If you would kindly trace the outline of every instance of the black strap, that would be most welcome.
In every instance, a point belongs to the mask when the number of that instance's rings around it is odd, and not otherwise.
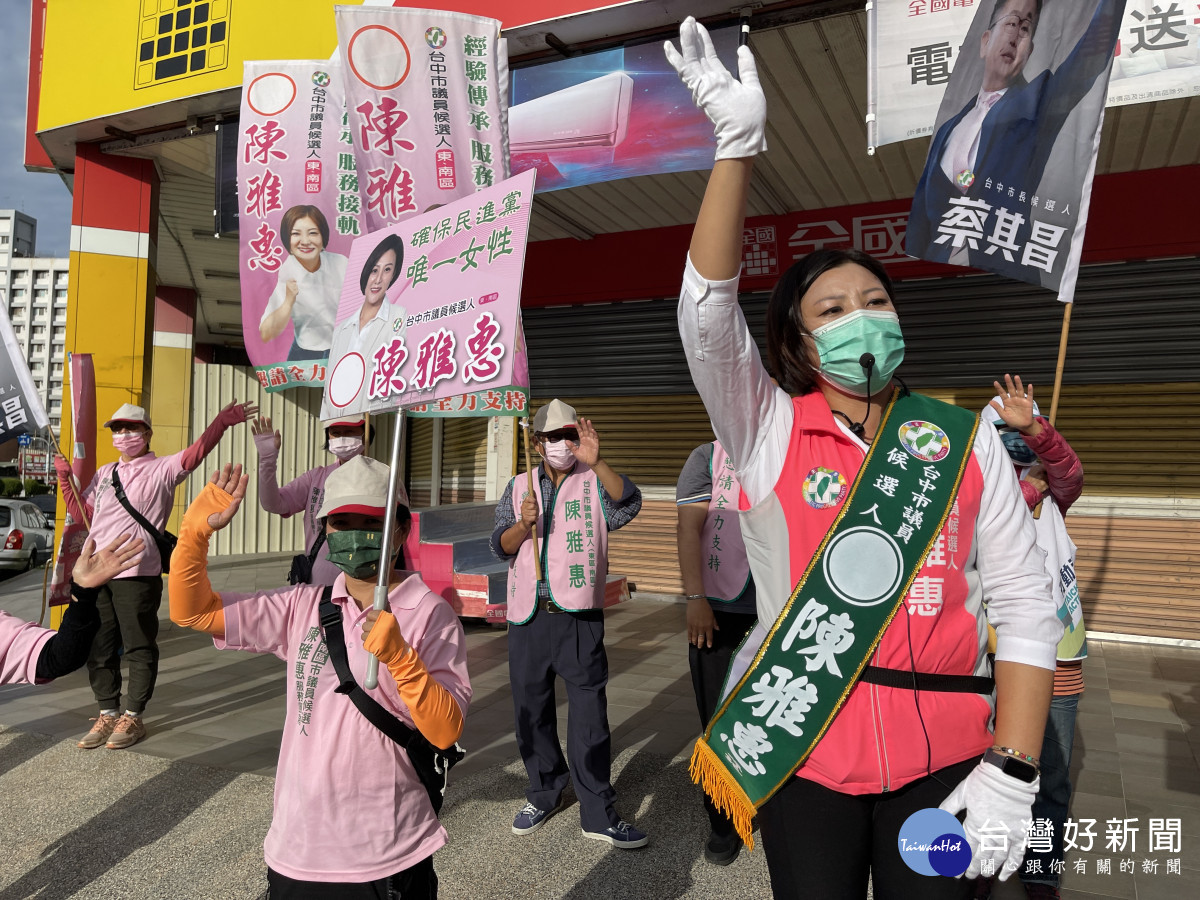
[[[326,534],[323,526],[319,524],[318,528],[318,535],[308,556],[310,568],[314,564],[319,551],[326,539]],[[323,523],[323,520],[318,520],[319,523]]]
[[[348,659],[341,610],[332,600],[332,585],[326,585],[323,590],[319,614],[327,649],[339,682],[336,692],[346,694],[368,721],[401,747],[407,747],[414,733],[412,729],[387,710],[362,689],[353,676]]]
[[[153,525],[138,511],[131,505],[121,485],[116,464],[112,471],[112,485],[116,498],[137,523],[141,527],[158,541],[165,541],[166,537],[161,530]]]
[[[986,694],[993,693],[995,686],[994,679],[990,677],[925,673],[915,673],[909,670],[885,668],[867,665],[863,670],[859,680],[864,683],[888,687],[923,691]]]

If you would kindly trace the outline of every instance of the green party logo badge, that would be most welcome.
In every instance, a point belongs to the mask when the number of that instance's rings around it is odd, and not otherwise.
[[[926,462],[935,462],[945,458],[950,451],[950,442],[944,431],[933,423],[920,420],[904,422],[899,429],[899,440],[906,451],[916,458]]]
[[[845,497],[847,490],[847,481],[843,475],[832,469],[821,467],[814,467],[802,481],[802,494],[806,502],[813,508],[819,510],[835,506]]]

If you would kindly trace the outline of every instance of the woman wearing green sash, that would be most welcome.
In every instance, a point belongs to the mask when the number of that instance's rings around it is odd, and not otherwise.
[[[1038,764],[1061,627],[1011,465],[994,428],[978,429],[975,415],[894,385],[904,346],[888,275],[877,261],[859,251],[821,250],[796,263],[777,283],[767,310],[767,341],[773,386],[736,301],[743,228],[754,155],[765,150],[766,104],[749,47],[738,48],[739,80],[718,61],[706,31],[689,17],[681,27],[680,52],[668,44],[665,53],[716,128],[717,155],[692,239],[679,308],[679,326],[693,379],[743,488],[740,522],[756,585],[759,623],[732,662],[723,699],[693,755],[692,772],[750,845],[750,820],[757,814],[776,897],[863,898],[872,874],[875,899],[965,897],[979,872],[1007,878],[1022,860],[1031,805],[1039,787]],[[967,841],[957,879],[916,872],[898,849],[902,826],[913,812],[938,807],[960,815]],[[985,653],[989,620],[998,633],[994,682]]]

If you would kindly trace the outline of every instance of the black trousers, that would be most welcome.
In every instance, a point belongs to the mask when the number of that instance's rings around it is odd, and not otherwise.
[[[289,878],[268,868],[268,889],[265,900],[436,900],[438,883],[431,855],[399,873],[370,882],[356,883],[336,883],[301,881]]]
[[[714,629],[712,647],[699,648],[689,644],[689,665],[702,729],[706,727],[716,710],[724,682],[733,654],[757,621],[757,615],[713,610],[718,629]],[[734,828],[731,820],[717,809],[709,797],[701,791],[703,802],[709,818],[711,831],[725,838],[733,833]]]
[[[515,711],[517,744],[528,774],[527,800],[544,811],[556,806],[569,778],[573,778],[580,805],[581,826],[585,831],[601,831],[621,821],[614,810],[615,792],[611,784],[611,738],[607,714],[608,663],[603,644],[604,624],[603,610],[552,613],[539,609],[528,623],[508,627],[509,672]],[[563,756],[558,737],[555,686],[556,675],[566,683],[568,706],[567,760]]]
[[[121,662],[122,654],[129,671],[125,708],[136,713],[142,713],[151,697],[157,677],[159,658],[157,640],[163,584],[161,575],[116,578],[101,588],[96,602],[100,623],[87,664],[91,688],[100,709],[120,709],[122,691]]]
[[[775,900],[865,900],[870,874],[874,900],[962,900],[971,896],[973,880],[923,875],[911,870],[902,859],[897,845],[902,823],[915,811],[938,806],[978,763],[977,756],[887,793],[862,795],[843,794],[803,778],[793,777],[759,809],[757,816]]]

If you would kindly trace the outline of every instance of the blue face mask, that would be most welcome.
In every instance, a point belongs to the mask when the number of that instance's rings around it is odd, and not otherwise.
[[[1037,462],[1037,456],[1030,448],[1019,431],[1014,430],[1010,431],[1001,431],[1000,438],[1013,463],[1019,466],[1030,466]]]
[[[883,310],[859,309],[811,332],[819,354],[821,375],[841,389],[855,395],[864,396],[868,395],[867,372],[859,362],[864,353],[873,355],[875,362],[870,374],[870,393],[876,393],[887,384],[903,360],[905,347],[897,316],[894,312]]]

